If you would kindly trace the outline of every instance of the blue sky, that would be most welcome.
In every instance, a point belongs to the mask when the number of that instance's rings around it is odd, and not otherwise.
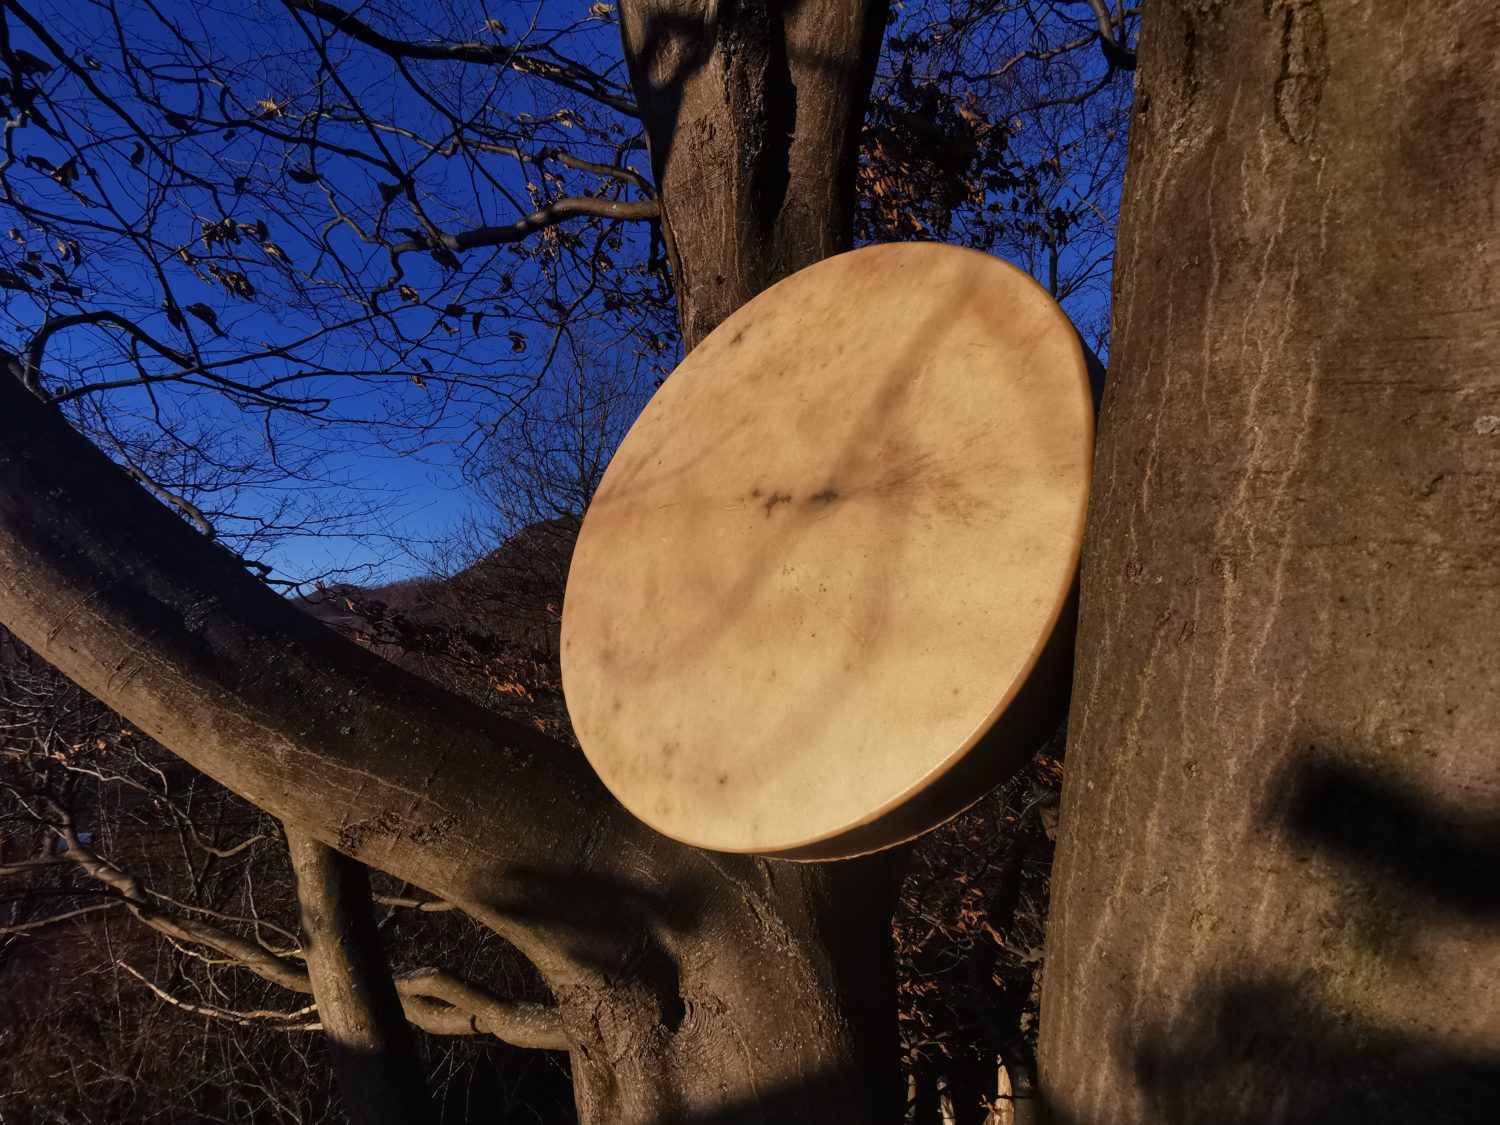
[[[439,154],[421,138],[497,139],[527,152],[557,146],[585,159],[648,171],[643,151],[619,148],[639,127],[616,113],[500,67],[414,61],[399,75],[388,59],[272,2],[32,0],[29,8],[66,58],[12,19],[11,42],[53,67],[35,80],[47,91],[47,122],[15,130],[7,183],[13,199],[0,262],[21,285],[0,291],[0,337],[19,350],[45,319],[108,308],[195,364],[195,375],[111,325],[78,325],[51,337],[42,368],[49,391],[76,393],[66,407],[118,459],[126,458],[214,517],[227,543],[296,580],[339,570],[364,581],[402,577],[432,568],[434,546],[490,512],[475,484],[520,401],[543,410],[568,366],[605,353],[650,383],[676,360],[660,273],[646,274],[647,233],[644,225],[580,226],[520,245],[467,252],[456,269],[421,252],[393,261],[363,234],[396,242],[426,222],[447,232],[510,222],[547,197],[588,192],[640,199],[638,188],[548,162],[484,153]],[[576,59],[623,85],[617,33],[606,9],[589,5],[440,2],[382,21],[379,7],[360,8],[373,25],[409,40],[503,42]],[[1062,109],[1017,134],[1016,149],[1045,142],[1077,156],[1091,122]],[[1094,278],[1065,304],[1087,334],[1107,312],[1107,279]],[[1060,168],[1057,198],[1086,191],[1096,208],[1113,215],[1119,179],[1069,184],[1085,172]],[[269,409],[264,387],[299,402],[327,400],[318,410]],[[1068,81],[1088,80],[1101,65],[1095,52],[1080,55]],[[1065,254],[1098,258],[1106,224]],[[80,393],[80,389],[146,374],[151,385]],[[268,533],[261,524],[296,526],[313,519],[312,534]],[[925,20],[927,4],[901,5],[902,20]],[[320,145],[297,143],[315,126]]]

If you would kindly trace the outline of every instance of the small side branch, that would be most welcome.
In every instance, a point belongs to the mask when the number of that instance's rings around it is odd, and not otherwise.
[[[37,810],[63,846],[61,851],[10,861],[0,867],[0,876],[20,876],[69,864],[101,885],[104,901],[34,921],[0,927],[0,934],[9,935],[40,929],[94,911],[124,906],[130,915],[184,950],[203,949],[297,995],[315,996],[315,982],[308,969],[317,942],[310,940],[303,956],[279,953],[209,921],[165,908],[172,904],[131,873],[98,855],[80,836],[70,812],[49,799]],[[543,1049],[567,1049],[568,1044],[552,1006],[500,998],[440,969],[424,967],[405,974],[392,983],[404,1019],[428,1034],[448,1036],[491,1035],[515,1046]],[[397,903],[425,909],[450,909],[448,902],[400,899]],[[216,1018],[231,1018],[236,1014],[226,1010],[209,1014]],[[188,1004],[164,997],[180,1008]],[[379,966],[390,980],[382,958]]]
[[[182,368],[191,367],[194,361],[191,356],[158,340],[134,321],[109,310],[98,310],[89,312],[50,318],[43,324],[29,343],[24,356],[21,370],[22,380],[34,393],[41,393],[41,367],[47,346],[53,336],[62,331],[81,325],[105,325],[118,328],[138,344],[142,344]]]
[[[402,896],[382,895],[376,895],[372,897],[377,904],[390,907],[412,909],[425,913],[445,912],[457,909],[454,904],[440,899],[425,900]]]
[[[630,116],[636,116],[636,107],[616,86],[594,72],[570,60],[543,58],[514,47],[496,43],[459,42],[455,43],[420,43],[394,39],[381,33],[348,11],[324,0],[282,0],[288,8],[311,15],[351,38],[393,58],[460,62],[502,66],[552,83]]]
[[[462,1031],[486,1033],[513,1045],[538,1049],[566,1050],[569,1045],[552,1007],[538,1004],[500,999],[473,987],[453,975],[434,968],[424,968],[404,974],[395,981],[396,988],[403,998],[430,998],[449,1004],[463,1025]]]
[[[556,199],[509,225],[480,227],[454,234],[441,233],[429,234],[393,244],[389,249],[393,263],[407,252],[426,251],[450,254],[472,249],[497,246],[518,242],[541,230],[575,216],[586,216],[629,221],[652,221],[660,218],[660,205],[656,200],[623,201],[585,196]]]
[[[262,1009],[250,1010],[235,1010],[193,1003],[180,999],[158,986],[129,964],[118,959],[115,966],[138,980],[151,992],[166,1003],[193,1014],[234,1023],[241,1026],[254,1026],[267,1023],[279,1024],[282,1031],[310,1031],[321,1030],[323,1025],[315,1020],[307,1018],[317,1011],[317,1004],[310,1005],[291,1011],[282,1011]]]

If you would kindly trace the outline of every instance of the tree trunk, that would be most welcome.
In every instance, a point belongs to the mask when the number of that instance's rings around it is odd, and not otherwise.
[[[397,992],[380,944],[366,867],[292,828],[286,828],[287,846],[296,879],[302,919],[303,953],[320,1020],[334,1066],[345,1111],[353,1125],[419,1125],[432,1119],[426,1085]]]
[[[1491,1119],[1500,1100],[1500,787],[1494,749],[1500,722],[1500,194],[1500,8],[1476,1],[1425,4],[1272,0],[1264,4],[1162,2],[1147,15],[1117,265],[1116,327],[1084,566],[1078,664],[1042,1016],[1042,1084],[1059,1123],[1469,1122]]]
[[[663,212],[663,232],[672,266],[684,346],[689,351],[722,320],[763,289],[807,265],[852,247],[854,184],[860,134],[888,7],[886,0],[751,0],[704,3],[699,0],[632,0],[621,5],[622,40],[649,145]]]

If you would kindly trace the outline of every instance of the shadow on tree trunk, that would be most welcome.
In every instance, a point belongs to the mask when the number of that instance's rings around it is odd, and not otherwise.
[[[1412,974],[1443,973],[1444,964],[1423,964],[1421,929],[1438,916],[1487,928],[1496,924],[1499,902],[1494,859],[1500,852],[1500,815],[1476,815],[1315,748],[1288,763],[1262,815],[1266,833],[1282,834],[1308,864],[1331,861],[1345,869],[1350,889],[1346,905],[1369,964],[1352,967],[1352,983],[1319,966],[1247,965],[1200,979],[1177,1019],[1149,1026],[1116,1044],[1117,1056],[1129,1063],[1158,1123],[1192,1125],[1210,1120],[1228,1125],[1409,1125],[1413,1122],[1474,1123],[1491,1119],[1500,1100],[1500,1052],[1478,1048],[1466,1052],[1387,1028],[1372,989],[1383,986],[1383,964],[1395,961]],[[1053,1125],[1095,1125],[1055,1107]],[[1494,1003],[1481,992],[1472,997],[1476,1006]]]

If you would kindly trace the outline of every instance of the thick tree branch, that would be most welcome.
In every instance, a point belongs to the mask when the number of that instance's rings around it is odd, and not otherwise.
[[[449,901],[507,936],[536,966],[556,1000],[560,1033],[536,1027],[536,1010],[518,1006],[466,1014],[422,990],[431,985],[458,999],[440,978],[398,984],[411,1021],[442,1035],[521,1028],[531,1043],[571,1045],[584,1119],[658,1121],[672,1105],[720,1106],[790,1072],[820,1075],[829,1058],[885,1057],[888,1004],[889,939],[888,866],[881,860],[824,866],[772,865],[745,857],[708,855],[669,841],[628,816],[607,794],[580,754],[412,676],[344,639],[249,577],[236,561],[143,492],[15,378],[0,378],[0,618],[42,657],[164,745],[302,832]],[[857,1084],[838,1076],[808,1094],[807,1115],[854,1104],[861,1120],[878,1120],[879,1091],[856,1066]],[[226,939],[197,921],[181,938],[249,955],[248,967],[310,989],[298,964]],[[688,1066],[703,1042],[762,1045],[727,1071],[699,1074]],[[624,1045],[651,1042],[690,1069],[664,1071],[658,1054]]]
[[[1115,20],[1109,9],[1108,0],[1088,0],[1089,5],[1095,14],[1101,48],[1106,59],[1112,66],[1125,70],[1134,70],[1136,66],[1136,53],[1120,42],[1117,33]]]
[[[396,991],[405,999],[431,998],[451,1005],[455,1017],[462,1022],[461,1030],[455,1027],[454,1034],[484,1033],[515,1046],[540,1049],[566,1050],[568,1045],[554,1009],[546,1005],[503,999],[480,990],[449,973],[435,968],[422,968],[402,975],[395,980]]]
[[[162,743],[285,822],[461,907],[508,935],[548,976],[567,981],[580,970],[550,923],[558,889],[624,866],[622,848],[642,854],[673,847],[630,818],[610,799],[578,753],[425,682],[338,636],[245,574],[239,561],[194,532],[144,493],[15,379],[0,379],[0,618],[39,654]]]

